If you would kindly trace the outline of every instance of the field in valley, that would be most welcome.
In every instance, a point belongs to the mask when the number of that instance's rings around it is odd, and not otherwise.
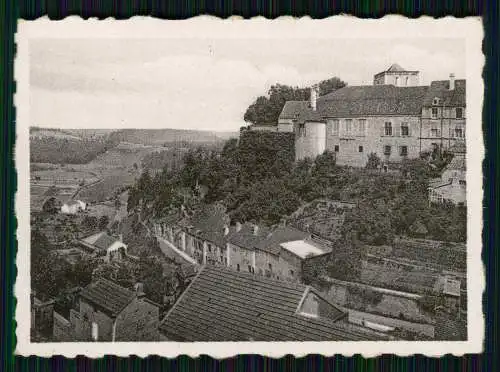
[[[165,148],[126,143],[122,143],[98,156],[88,164],[79,164],[63,165],[43,163],[32,163],[31,178],[31,206],[33,210],[41,209],[43,201],[50,196],[55,196],[63,202],[73,198],[92,203],[100,203],[113,197],[115,193],[119,192],[125,187],[133,184],[142,171],[141,166],[143,158],[147,155]]]

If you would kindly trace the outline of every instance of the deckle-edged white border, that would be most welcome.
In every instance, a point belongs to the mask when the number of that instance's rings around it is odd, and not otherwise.
[[[313,20],[308,17],[297,19],[286,16],[272,21],[260,17],[249,20],[234,18],[222,20],[214,17],[203,16],[181,21],[169,21],[140,17],[119,21],[112,19],[101,21],[70,17],[60,21],[51,21],[47,18],[31,21],[20,21],[16,37],[17,51],[15,62],[15,78],[18,85],[14,100],[17,112],[15,162],[18,175],[18,188],[15,201],[18,227],[17,277],[14,292],[17,299],[16,315],[17,339],[16,354],[46,356],[54,355],[100,357],[104,355],[137,356],[159,355],[169,357],[181,355],[196,356],[206,354],[219,358],[250,353],[278,357],[290,354],[301,356],[313,353],[328,356],[339,354],[347,356],[355,354],[371,357],[386,353],[404,356],[419,354],[438,356],[450,353],[456,355],[481,352],[483,347],[484,323],[482,308],[482,296],[485,285],[483,266],[481,259],[482,206],[483,192],[482,162],[484,154],[481,117],[484,87],[481,74],[484,64],[484,57],[481,50],[483,31],[481,18],[458,19],[450,17],[435,19],[428,17],[410,19],[399,16],[387,16],[378,20],[363,19],[347,16],[337,16],[321,20]],[[463,39],[466,46],[467,114],[467,145],[468,255],[467,259],[468,311],[468,340],[459,342],[413,341],[367,342],[221,342],[179,343],[175,342],[117,343],[30,343],[30,217],[29,139],[30,113],[29,74],[29,44],[39,39],[90,39],[111,38],[128,39],[209,38],[225,39],[245,38],[272,39],[347,39],[366,38],[374,39],[411,38],[446,38]]]

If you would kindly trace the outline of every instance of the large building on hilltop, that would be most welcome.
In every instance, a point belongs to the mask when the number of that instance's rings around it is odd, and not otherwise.
[[[285,104],[278,120],[277,127],[278,132],[295,132],[296,159],[313,158],[327,150],[334,151],[338,165],[365,166],[370,153],[377,154],[385,167],[392,162],[398,162],[405,158],[417,158],[422,152],[431,151],[435,148],[446,149],[465,138],[466,81],[456,79],[452,73],[448,80],[434,81],[428,86],[419,86],[419,71],[407,71],[395,63],[390,68],[375,75],[373,85],[359,86],[347,86],[318,98],[317,86],[312,88],[310,101],[290,101]]]

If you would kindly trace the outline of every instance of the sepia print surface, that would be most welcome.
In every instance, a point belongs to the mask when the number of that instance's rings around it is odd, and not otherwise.
[[[17,331],[19,353],[43,355],[155,354],[173,356],[180,354],[226,356],[250,351],[269,355],[320,353],[426,353],[432,355],[481,351],[483,324],[480,302],[483,285],[481,260],[481,175],[482,35],[479,19],[406,20],[396,17],[371,22],[339,17],[324,21],[195,19],[183,22],[164,22],[151,20],[88,22],[80,20],[24,22],[19,26],[16,74],[19,89],[16,163],[20,182],[17,199],[18,227]]]

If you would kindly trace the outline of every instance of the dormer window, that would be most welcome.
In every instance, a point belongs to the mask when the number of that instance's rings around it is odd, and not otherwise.
[[[440,103],[440,99],[437,97],[436,96],[433,100],[433,103],[431,104],[435,105],[439,105]]]

